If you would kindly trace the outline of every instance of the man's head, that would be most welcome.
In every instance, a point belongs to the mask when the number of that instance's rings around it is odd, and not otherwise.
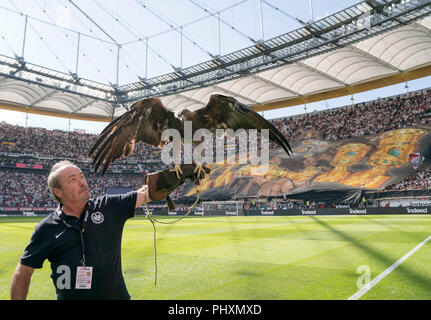
[[[52,166],[51,171],[48,177],[48,187],[53,197],[60,203],[84,203],[88,201],[90,197],[90,193],[88,185],[82,172],[76,165],[69,161],[61,161]]]

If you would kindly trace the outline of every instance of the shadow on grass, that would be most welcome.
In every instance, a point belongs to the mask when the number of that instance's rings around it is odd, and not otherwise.
[[[336,229],[331,226],[320,219],[314,216],[310,216],[315,222],[324,227],[344,240],[350,242],[352,245],[386,265],[388,267],[397,261],[383,254],[383,253],[372,248],[352,237],[346,233]],[[426,290],[429,291],[431,287],[431,280],[409,267],[405,265],[401,264],[397,269],[403,276],[416,286],[421,287]],[[400,258],[408,252],[403,252],[399,258]]]
[[[367,220],[372,223],[382,225],[380,226],[384,226],[384,227],[402,234],[416,241],[421,242],[425,239],[419,236],[412,235],[412,233],[410,232],[403,231],[402,229],[391,226],[390,225],[390,224],[379,221],[379,219],[369,217],[365,216],[362,216],[362,218]],[[415,232],[416,235],[419,232]],[[425,232],[421,232],[419,233],[423,233]],[[429,235],[427,233],[427,235],[425,237]]]

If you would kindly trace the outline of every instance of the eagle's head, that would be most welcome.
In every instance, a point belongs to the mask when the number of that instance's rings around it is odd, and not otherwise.
[[[184,118],[185,116],[190,114],[191,112],[190,110],[186,109],[182,110],[178,115],[179,118]]]

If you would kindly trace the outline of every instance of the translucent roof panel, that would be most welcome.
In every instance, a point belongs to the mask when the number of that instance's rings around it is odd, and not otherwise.
[[[163,103],[172,110],[179,112],[184,109],[196,110],[206,105],[211,94],[216,93],[232,96],[244,103],[261,110],[291,106],[310,101],[354,93],[431,74],[431,10],[430,1],[415,2],[420,8],[408,17],[401,14],[395,19],[389,19],[382,14],[378,18],[385,22],[380,25],[364,27],[364,22],[374,6],[385,11],[388,1],[375,0],[355,4],[336,13],[309,23],[296,21],[295,30],[264,41],[256,41],[247,46],[242,42],[242,48],[224,55],[211,55],[186,68],[175,67],[174,71],[152,78],[142,78],[138,81],[122,86],[76,78],[76,74],[57,71],[23,62],[18,59],[0,55],[0,107],[30,112],[38,112],[84,119],[109,121],[114,117],[121,116],[143,91],[146,96],[161,96]],[[355,37],[347,39],[343,37],[346,20],[354,24],[348,27],[356,30]],[[396,2],[393,13],[401,12],[402,7],[412,6],[413,2]],[[202,80],[206,74],[214,77],[207,84]],[[139,58],[135,62],[143,66],[146,60]],[[239,68],[254,65],[245,71]],[[408,24],[404,22],[407,18],[412,19]],[[116,99],[125,96],[130,100]],[[269,51],[279,47],[280,51]],[[128,101],[124,105],[118,101]],[[384,26],[390,26],[382,32]],[[109,69],[116,69],[111,64]],[[241,7],[238,3],[238,13]]]

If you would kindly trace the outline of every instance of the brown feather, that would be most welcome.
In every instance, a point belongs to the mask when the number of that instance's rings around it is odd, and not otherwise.
[[[182,121],[175,117],[174,113],[164,107],[159,98],[148,98],[135,103],[132,106],[127,112],[107,125],[98,138],[90,150],[89,155],[90,157],[94,155],[93,163],[96,172],[105,160],[105,164],[103,170],[103,174],[107,171],[109,167],[115,160],[130,156],[132,154],[136,144],[140,142],[156,147],[165,145],[161,141],[161,133],[166,129],[173,128],[182,131]]]
[[[217,94],[213,94],[205,107],[190,113],[185,113],[184,120],[192,121],[193,125],[193,132],[201,128],[205,128],[209,130],[214,134],[216,133],[216,129],[225,129],[229,128],[235,131],[239,129],[268,129],[270,141],[274,142],[284,149],[289,156],[292,152],[291,148],[285,137],[268,121],[261,116],[251,108],[241,103],[232,97],[225,96]]]

